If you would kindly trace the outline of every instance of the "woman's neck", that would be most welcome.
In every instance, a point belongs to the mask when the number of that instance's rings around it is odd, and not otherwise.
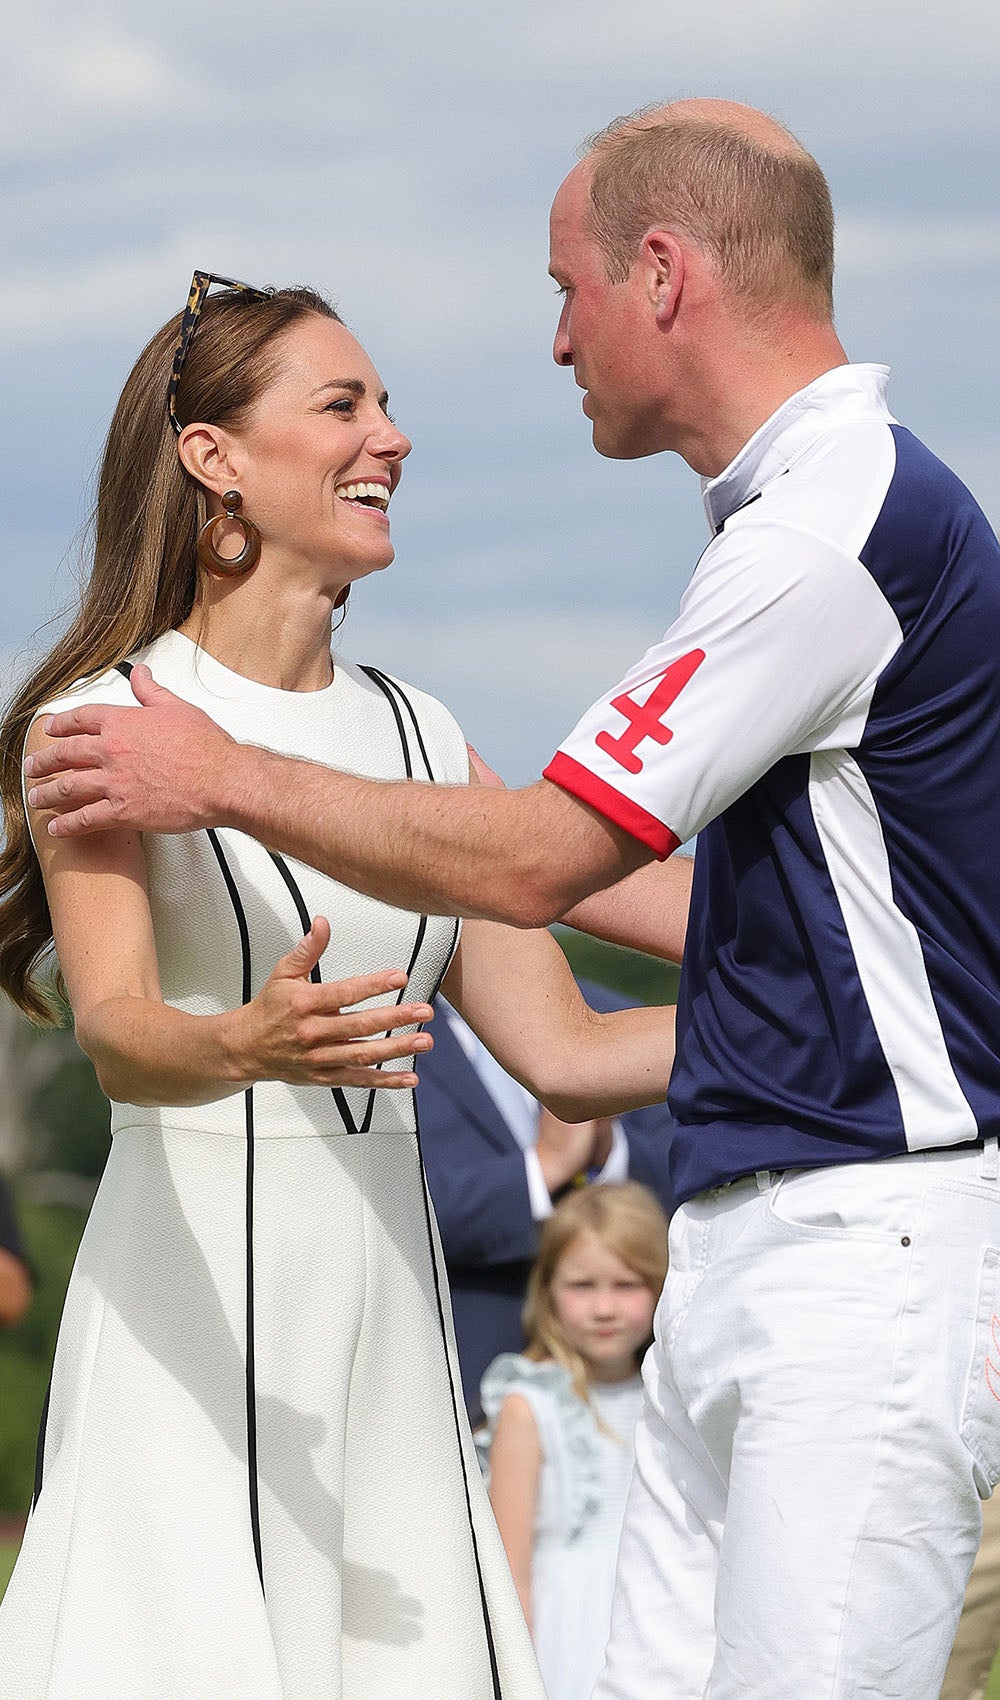
[[[330,652],[332,608],[329,597],[289,586],[276,594],[273,584],[265,585],[252,580],[214,581],[178,629],[228,669],[258,683],[287,691],[308,692],[324,689],[331,683],[333,670]]]

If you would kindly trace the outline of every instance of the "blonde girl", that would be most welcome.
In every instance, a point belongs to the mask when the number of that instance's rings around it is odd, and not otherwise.
[[[667,1221],[653,1194],[634,1182],[619,1186],[592,1186],[567,1195],[544,1225],[523,1315],[528,1343],[523,1355],[507,1354],[495,1361],[483,1380],[483,1405],[490,1423],[490,1496],[526,1618],[531,1629],[548,1700],[587,1700],[600,1669],[608,1631],[615,1562],[632,1462],[632,1434],[641,1401],[640,1357],[651,1336],[653,1312],[667,1268]]]

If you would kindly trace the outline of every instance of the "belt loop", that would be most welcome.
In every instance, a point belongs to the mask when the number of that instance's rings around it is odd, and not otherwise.
[[[770,1189],[772,1178],[770,1170],[758,1170],[755,1174],[757,1188],[760,1193],[764,1193]],[[994,1139],[994,1148],[997,1142]]]
[[[986,1136],[983,1143],[981,1167],[981,1174],[984,1179],[997,1180],[1000,1168],[1000,1160],[998,1160],[998,1136]]]

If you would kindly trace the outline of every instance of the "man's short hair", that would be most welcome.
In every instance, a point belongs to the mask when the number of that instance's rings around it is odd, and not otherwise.
[[[826,320],[833,314],[833,214],[828,185],[817,163],[788,132],[775,123],[775,146],[749,136],[735,126],[644,109],[617,120],[587,141],[584,152],[594,165],[590,188],[592,227],[611,282],[628,277],[646,231],[657,228],[674,229],[704,249],[732,291],[765,311],[792,300]]]

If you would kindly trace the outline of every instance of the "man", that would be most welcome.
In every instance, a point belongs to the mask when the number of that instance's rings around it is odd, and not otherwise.
[[[523,1342],[521,1312],[541,1224],[565,1189],[586,1180],[604,1184],[636,1179],[652,1189],[669,1215],[669,1113],[662,1104],[614,1118],[575,1124],[559,1121],[503,1070],[456,1011],[441,997],[435,1004],[434,1049],[421,1060],[417,1098],[423,1156],[447,1265],[458,1352],[467,1407],[473,1421],[480,1415],[479,1388],[483,1372],[499,1353],[519,1351]],[[628,1001],[600,986],[581,981],[581,991],[591,1007],[601,1010],[625,1008]]]
[[[1000,1061],[1000,755],[1000,547],[968,492],[887,411],[884,369],[850,366],[832,325],[832,213],[820,169],[788,133],[761,114],[727,103],[692,101],[613,124],[564,182],[552,210],[552,273],[566,294],[553,352],[575,372],[599,452],[627,458],[676,451],[701,475],[711,537],[667,635],[577,725],[538,784],[516,793],[372,785],[238,747],[139,673],[141,711],[79,710],[54,722],[65,742],[32,764],[37,804],[65,810],[57,835],[119,822],[158,831],[230,824],[387,900],[539,926],[581,902],[580,924],[595,924],[596,893],[636,870],[598,923],[647,933],[647,948],[661,948],[676,890],[646,864],[700,833],[672,1083],[672,1265],[657,1318],[601,1700],[794,1700],[870,1696],[931,1700],[938,1693],[980,1527],[979,1501],[1000,1478]]]

